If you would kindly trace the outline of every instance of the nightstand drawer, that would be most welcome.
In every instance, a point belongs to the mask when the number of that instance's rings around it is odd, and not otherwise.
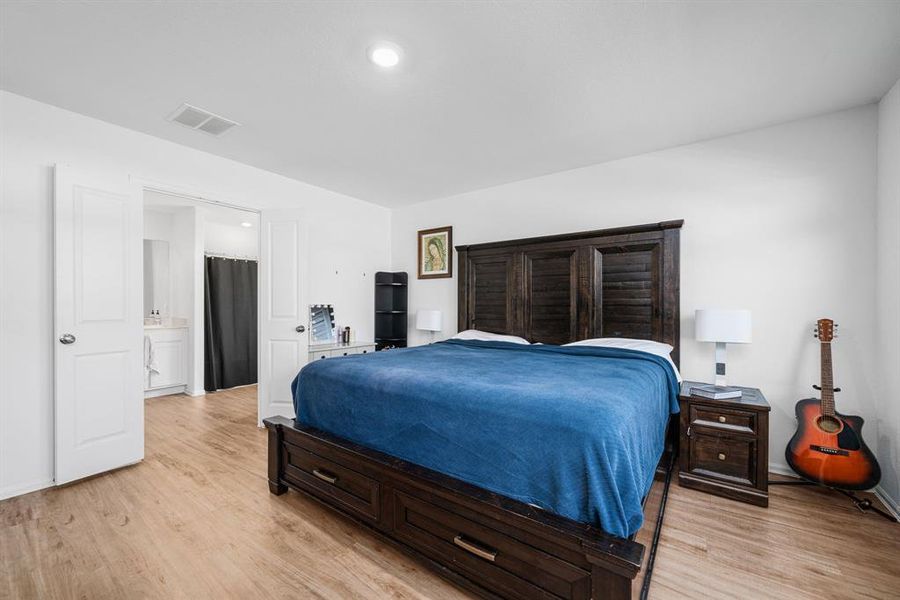
[[[700,426],[747,434],[755,434],[757,430],[757,414],[752,411],[744,411],[711,405],[706,405],[692,402],[690,408],[690,422],[692,426]]]
[[[719,479],[723,479],[743,485],[756,485],[756,440],[711,434],[707,434],[692,430],[689,440],[689,473]]]

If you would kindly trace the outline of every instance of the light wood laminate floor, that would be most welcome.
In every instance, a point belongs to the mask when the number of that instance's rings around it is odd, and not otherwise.
[[[143,463],[81,482],[0,502],[0,598],[409,598],[450,600],[469,596],[359,526],[297,493],[270,496],[266,482],[266,434],[257,428],[254,387],[196,397],[172,396],[146,402],[146,457]],[[768,510],[680,488],[673,482],[650,598],[900,598],[900,526],[860,513],[842,497],[819,489],[773,487]]]

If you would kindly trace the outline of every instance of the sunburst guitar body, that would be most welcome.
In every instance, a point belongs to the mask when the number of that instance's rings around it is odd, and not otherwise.
[[[816,387],[821,391],[821,399],[810,398],[797,402],[796,409],[798,428],[788,445],[785,453],[786,459],[791,468],[806,479],[830,487],[848,490],[861,490],[875,487],[882,476],[876,459],[865,443],[862,436],[863,419],[858,416],[843,415],[834,410],[834,392],[840,390],[833,387],[831,355],[831,345],[834,335],[834,323],[829,319],[820,319],[817,324],[817,336],[821,342],[822,362],[822,374],[821,385]]]

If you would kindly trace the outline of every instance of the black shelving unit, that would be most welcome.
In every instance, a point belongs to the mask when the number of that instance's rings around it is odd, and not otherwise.
[[[406,348],[407,342],[408,276],[406,272],[376,272],[375,277],[375,336],[376,350],[381,350],[389,348]]]

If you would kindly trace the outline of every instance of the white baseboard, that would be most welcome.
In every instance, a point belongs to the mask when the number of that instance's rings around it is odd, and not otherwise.
[[[18,484],[14,486],[7,486],[3,488],[0,488],[0,500],[4,500],[13,497],[22,495],[50,487],[54,486],[54,481],[52,480],[41,479],[24,484]]]
[[[144,398],[147,399],[163,396],[180,394],[181,393],[186,393],[186,386],[182,385],[146,391],[144,393]]]
[[[900,520],[900,504],[886,493],[883,488],[879,485],[874,490],[875,495],[880,499],[882,503],[892,515],[896,519]]]
[[[769,463],[768,471],[771,473],[788,476],[795,478],[799,478],[797,474],[788,466],[784,464],[778,463]]]
[[[186,390],[185,392],[188,396],[195,397],[202,396],[206,394],[205,390],[201,388],[202,389],[196,390]]]

